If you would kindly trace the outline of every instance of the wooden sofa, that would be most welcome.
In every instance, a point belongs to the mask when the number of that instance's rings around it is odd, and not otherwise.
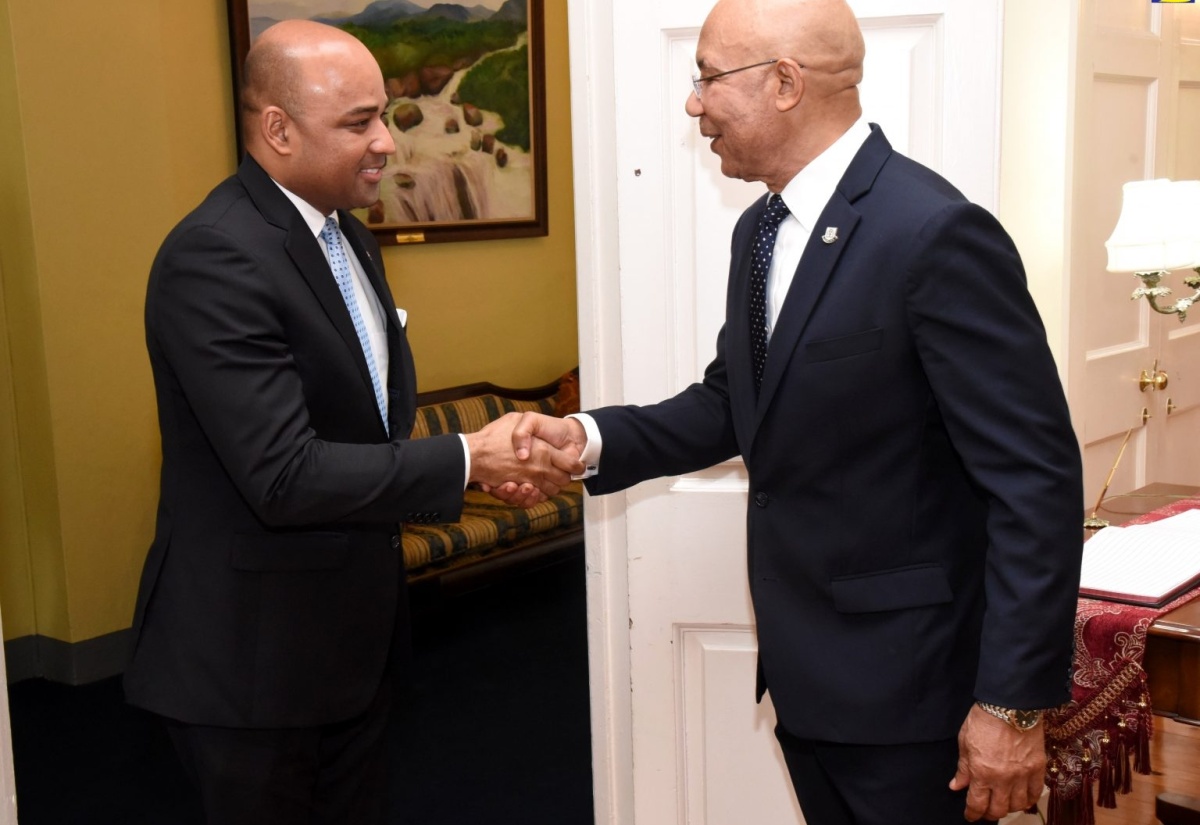
[[[582,545],[582,485],[574,482],[567,490],[528,510],[509,506],[480,491],[467,488],[462,519],[456,523],[434,524],[406,524],[401,537],[409,584],[438,580],[442,582],[485,575],[499,569],[530,562]],[[508,412],[529,410],[561,416],[578,410],[577,369],[545,386],[526,389],[503,388],[487,383],[478,383],[420,394],[412,438],[449,433],[472,433]]]

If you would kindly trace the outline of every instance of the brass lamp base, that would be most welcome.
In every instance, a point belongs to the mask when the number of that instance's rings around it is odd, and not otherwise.
[[[1133,292],[1131,299],[1135,300],[1145,297],[1153,310],[1158,313],[1168,315],[1177,315],[1181,323],[1186,320],[1188,310],[1200,299],[1200,267],[1195,267],[1196,275],[1184,279],[1184,284],[1195,291],[1191,296],[1177,299],[1174,304],[1164,307],[1159,306],[1158,299],[1172,295],[1170,288],[1159,285],[1166,271],[1135,272],[1135,276],[1143,282],[1143,286]]]

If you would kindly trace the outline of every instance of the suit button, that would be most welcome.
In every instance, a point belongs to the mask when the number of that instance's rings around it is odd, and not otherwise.
[[[756,505],[761,508],[767,507],[769,500],[769,496],[764,492],[759,492],[755,494],[754,500]]]
[[[401,539],[399,535],[393,535],[391,538],[391,547],[394,549],[398,549],[401,545]]]

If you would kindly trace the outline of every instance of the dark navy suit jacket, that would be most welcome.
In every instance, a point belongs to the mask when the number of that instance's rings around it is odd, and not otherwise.
[[[133,626],[135,649],[124,682],[129,702],[183,722],[228,727],[301,727],[340,721],[365,710],[384,676],[387,661],[401,662],[408,639],[399,522],[456,520],[461,512],[465,457],[457,436],[407,441],[415,413],[415,379],[411,354],[370,232],[348,213],[340,213],[341,226],[384,310],[389,352],[390,439],[381,422],[361,345],[321,247],[299,212],[252,158],[246,158],[236,175],[221,183],[165,240],[150,273],[145,312],[147,342],[156,390],[163,456],[156,533],[144,567]]]
[[[887,744],[954,737],[975,698],[1014,708],[1046,708],[1066,701],[1081,550],[1080,514],[1083,510],[1080,459],[1061,385],[1014,245],[995,219],[933,172],[893,151],[878,127],[872,128],[813,230],[771,339],[761,393],[754,390],[748,322],[750,247],[765,197],[744,212],[734,231],[725,323],[703,380],[658,405],[594,410],[604,445],[599,474],[587,483],[592,494],[612,492],[652,477],[690,472],[741,454],[750,478],[747,524],[748,567],[759,641],[760,669],[783,726],[795,736],[842,742]],[[837,227],[837,241],[823,243],[824,227]]]

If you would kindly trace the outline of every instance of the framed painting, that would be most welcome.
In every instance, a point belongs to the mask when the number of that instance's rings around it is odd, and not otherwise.
[[[537,236],[548,234],[546,167],[543,0],[464,0],[460,3],[431,0],[228,0],[235,105],[246,55],[255,37],[272,24],[284,19],[310,19],[340,27],[362,41],[380,64],[388,99],[385,121],[397,145],[397,153],[388,160],[377,204],[355,212],[374,232],[382,245]],[[237,139],[240,154],[243,147],[239,121]]]

